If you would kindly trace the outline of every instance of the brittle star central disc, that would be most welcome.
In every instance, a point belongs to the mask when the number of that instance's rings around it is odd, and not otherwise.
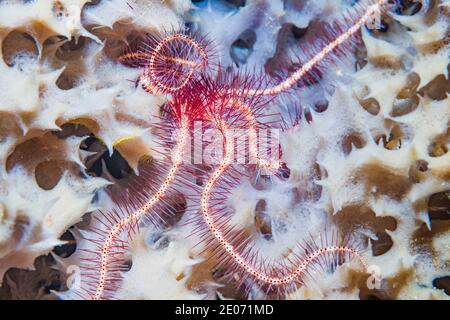
[[[208,62],[207,55],[203,47],[202,47],[191,38],[182,34],[174,34],[163,39],[152,52],[150,59],[149,64],[144,73],[144,80],[149,80],[154,91],[167,92],[172,92],[182,89],[192,79],[194,72],[205,67]]]

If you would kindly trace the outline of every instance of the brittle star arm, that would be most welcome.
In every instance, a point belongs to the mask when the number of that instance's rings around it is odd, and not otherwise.
[[[248,122],[247,124],[247,128],[249,139],[249,146],[250,156],[256,160],[259,167],[263,169],[276,170],[282,167],[282,161],[271,161],[263,159],[258,149],[258,139],[256,130],[257,126],[257,122],[255,117],[252,111],[249,106],[238,100],[237,99],[236,104],[238,108],[245,117]]]
[[[368,7],[365,13],[347,30],[326,46],[308,61],[304,64],[290,76],[280,83],[279,84],[269,88],[248,90],[246,93],[250,95],[275,95],[288,90],[292,87],[317,65],[329,54],[359,31],[362,26],[367,22],[376,14],[381,11],[381,7],[387,4],[389,0],[378,0],[376,3]]]
[[[234,143],[229,129],[224,121],[219,121],[218,126],[224,135],[225,145],[225,151],[223,160],[209,178],[201,194],[201,211],[203,219],[215,239],[229,256],[230,256],[237,265],[248,273],[252,275],[255,279],[270,285],[279,286],[289,284],[293,282],[319,257],[328,253],[346,253],[359,260],[365,269],[367,269],[367,264],[365,260],[359,252],[353,248],[344,246],[328,246],[315,250],[302,259],[296,268],[283,277],[275,277],[267,275],[263,270],[260,270],[239,253],[239,252],[227,239],[221,230],[216,224],[209,208],[209,204],[210,198],[216,184],[222,175],[232,163],[234,151]]]
[[[136,60],[148,61],[151,57],[151,53],[140,51],[138,52],[131,52],[123,54],[118,57],[118,61],[122,63],[126,62],[128,60]]]
[[[137,222],[156,204],[157,204],[167,191],[172,183],[179,168],[182,162],[183,152],[189,133],[189,127],[187,119],[183,118],[182,121],[181,128],[177,144],[172,155],[172,164],[161,185],[153,196],[149,199],[137,210],[120,219],[108,232],[103,243],[100,259],[100,272],[96,287],[96,291],[92,298],[94,300],[98,300],[102,298],[108,273],[108,262],[110,253],[115,241],[122,231],[133,223]]]

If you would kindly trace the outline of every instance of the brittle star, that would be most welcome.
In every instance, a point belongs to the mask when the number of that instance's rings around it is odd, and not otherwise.
[[[151,54],[144,52],[124,55],[121,59],[143,59],[148,66],[142,77],[145,89],[153,93],[157,91],[164,92],[174,92],[182,89],[188,84],[196,67],[204,67],[207,62],[207,56],[203,48],[194,41],[181,34],[176,34],[163,39]],[[355,249],[343,246],[327,246],[312,252],[303,259],[293,271],[282,277],[269,276],[257,268],[236,250],[216,224],[209,211],[209,200],[217,182],[230,165],[234,148],[229,136],[227,124],[221,120],[217,122],[225,138],[225,155],[222,162],[209,178],[201,194],[201,210],[203,218],[213,236],[234,261],[244,270],[258,280],[272,285],[279,286],[293,282],[316,258],[329,253],[347,253],[357,258],[366,270],[367,264],[359,252]],[[108,261],[111,248],[118,235],[132,223],[137,223],[164,195],[172,182],[182,161],[184,145],[189,133],[189,127],[187,120],[183,118],[181,125],[181,135],[176,146],[172,164],[164,181],[157,191],[142,207],[119,220],[109,231],[102,248],[100,260],[100,272],[95,292],[91,298],[100,300],[105,289],[105,284],[108,273]],[[389,0],[379,0],[368,8],[364,14],[352,26],[324,48],[303,65],[289,77],[279,84],[270,88],[258,89],[250,89],[246,91],[246,95],[276,95],[289,89],[309,72],[325,57],[355,34],[375,13],[380,11],[380,7],[386,4]],[[156,63],[158,58],[190,67],[191,69],[180,84],[176,86],[171,86],[158,80]],[[170,41],[181,40],[189,43],[198,50],[201,61],[197,62],[161,55],[160,52]],[[252,155],[258,159],[258,164],[262,167],[277,169],[281,166],[280,162],[268,162],[262,159],[257,153],[257,148],[255,144],[255,120],[245,104],[237,103],[238,108],[248,117],[249,122],[250,148]],[[229,89],[232,93],[235,89]]]

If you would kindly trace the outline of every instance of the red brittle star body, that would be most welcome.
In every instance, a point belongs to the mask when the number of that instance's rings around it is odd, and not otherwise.
[[[345,246],[329,246],[321,248],[310,253],[301,261],[293,271],[282,277],[275,277],[267,275],[265,273],[254,266],[243,256],[239,252],[228,240],[214,220],[210,213],[209,204],[210,198],[216,184],[222,175],[232,163],[234,152],[234,143],[228,127],[224,121],[219,121],[218,126],[224,136],[225,144],[225,152],[223,160],[218,167],[209,178],[201,194],[201,212],[204,220],[216,241],[221,245],[229,256],[234,260],[236,264],[257,280],[273,286],[280,286],[289,284],[293,282],[318,258],[323,255],[330,253],[346,253],[360,261],[365,270],[367,270],[367,264],[364,258],[356,249]]]
[[[189,134],[189,124],[186,118],[182,118],[181,124],[181,128],[177,143],[172,156],[172,164],[160,187],[152,197],[142,206],[137,210],[119,220],[109,231],[103,244],[100,260],[100,274],[98,278],[97,286],[95,294],[91,298],[97,300],[101,299],[103,293],[108,272],[108,261],[110,252],[115,240],[122,231],[133,223],[137,223],[155,204],[159,202],[169,188],[177,172],[179,167],[182,163],[183,149]]]
[[[181,33],[177,33],[163,38],[151,51],[125,54],[119,60],[136,60],[146,67],[144,73],[140,78],[143,83],[144,89],[151,93],[173,93],[181,90],[185,90],[198,68],[204,68],[208,63],[208,56],[204,47],[188,36]],[[225,154],[222,162],[209,178],[201,194],[200,202],[202,218],[207,225],[212,235],[237,265],[257,280],[273,286],[280,286],[292,283],[317,259],[324,255],[331,253],[345,253],[359,260],[366,270],[368,264],[356,249],[347,246],[329,245],[310,252],[291,270],[281,276],[273,276],[268,274],[262,269],[257,267],[236,249],[226,236],[211,214],[209,206],[210,199],[216,185],[223,174],[230,166],[233,160],[234,146],[226,122],[219,120],[217,124],[225,138]],[[160,201],[161,197],[165,194],[172,182],[182,161],[182,155],[185,141],[189,131],[187,121],[183,120],[181,125],[182,133],[176,146],[173,158],[173,162],[163,182],[155,194],[138,209],[118,221],[108,232],[101,251],[100,273],[93,299],[101,299],[104,291],[108,272],[108,262],[110,253],[116,239],[121,232],[131,224],[135,223]],[[389,0],[379,0],[366,9],[364,14],[351,26],[317,53],[290,76],[276,86],[243,91],[246,95],[255,96],[276,95],[288,90],[304,77],[328,55],[359,31],[363,25],[386,4]],[[250,153],[256,159],[259,166],[263,168],[279,169],[283,163],[278,161],[272,162],[262,159],[258,151],[256,128],[257,124],[250,107],[244,103],[234,100],[234,105],[244,114],[248,121],[247,126],[250,143]],[[182,56],[176,56],[177,51],[171,51],[171,44],[178,42],[188,44],[189,50],[182,51]],[[230,87],[225,93],[237,99],[242,94]],[[178,68],[172,68],[175,64]]]
[[[162,184],[153,196],[143,205],[137,210],[119,220],[109,231],[103,243],[100,259],[100,272],[95,293],[92,297],[93,300],[97,300],[102,299],[102,295],[104,291],[106,281],[108,274],[108,261],[110,257],[110,253],[115,241],[121,232],[133,223],[136,223],[162,198],[170,186],[182,162],[184,148],[189,134],[189,125],[187,119],[182,117],[181,129],[178,137],[178,141],[172,156],[172,164]],[[270,168],[278,168],[279,166],[261,159],[255,145],[254,148],[254,155],[262,166],[266,166]],[[252,121],[253,130],[249,130],[254,133],[254,126],[257,124],[252,113],[251,115],[247,115]],[[252,144],[256,142],[252,138]]]

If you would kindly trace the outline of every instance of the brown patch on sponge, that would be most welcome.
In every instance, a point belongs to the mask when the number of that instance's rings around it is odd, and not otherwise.
[[[440,157],[444,155],[448,152],[448,147],[450,143],[450,127],[445,134],[441,134],[435,137],[431,143],[428,148],[428,152],[431,157]]]
[[[61,178],[66,168],[70,168],[71,164],[70,162],[61,160],[47,160],[49,161],[44,161],[38,164],[35,169],[35,175],[36,181],[41,188],[45,190],[50,190],[54,188],[57,184]],[[72,165],[72,170],[76,170],[76,166]]]
[[[10,269],[4,274],[3,284],[0,288],[0,300],[52,300],[56,298],[51,294],[50,290],[62,291],[67,290],[62,274],[54,268],[55,263],[49,254],[48,256],[41,256],[36,259],[34,263],[35,270],[26,270],[15,268]]]
[[[344,154],[347,155],[351,153],[353,147],[354,148],[359,149],[363,148],[366,144],[366,142],[362,136],[362,135],[357,132],[351,132],[345,136],[341,143]]]
[[[424,160],[417,160],[410,166],[409,173],[409,177],[413,183],[419,183],[423,181],[426,177],[427,176],[426,172],[428,171],[428,162]]]
[[[412,248],[414,252],[428,256],[434,259],[438,258],[438,255],[433,246],[433,241],[436,236],[442,235],[448,233],[450,230],[450,219],[430,219],[431,229],[430,231],[425,223],[424,223],[413,233],[412,238]]]
[[[186,283],[186,287],[191,290],[195,290],[197,291],[202,288],[203,284],[214,281],[212,269],[216,263],[213,259],[208,259],[193,266],[191,274],[189,278]]]
[[[428,208],[430,219],[433,220],[437,219],[440,220],[446,220],[450,219],[450,190],[445,191],[433,194],[429,197],[428,204]]]
[[[380,110],[380,105],[378,101],[375,98],[371,97],[373,98],[363,99],[359,100],[360,105],[369,113],[375,116],[376,114],[377,116]]]
[[[212,257],[194,266],[193,266],[191,275],[190,276],[186,283],[187,288],[194,291],[203,293],[207,292],[207,288],[212,283],[218,283],[222,286],[216,290],[225,297],[235,299],[246,299],[247,296],[244,290],[236,290],[236,281],[223,278],[227,272],[227,270],[216,266],[217,261]]]
[[[33,172],[38,163],[51,159],[48,158],[58,154],[64,149],[64,141],[59,139],[54,135],[49,132],[40,137],[35,137],[25,141],[17,146],[14,150],[8,157],[6,163],[6,170],[8,171],[12,170],[15,166],[19,165],[25,168],[28,172]],[[65,156],[65,153],[59,156],[62,158]]]
[[[369,289],[368,284],[372,282],[370,275],[365,272],[358,270],[350,269],[348,273],[346,282],[349,286],[342,291],[347,292],[351,292],[358,288],[359,292],[359,298],[362,300],[389,300],[393,299],[389,294],[389,292],[384,289],[386,282],[381,279],[380,288]]]
[[[368,284],[371,280],[368,275],[356,270],[350,270],[349,273],[348,283],[353,285],[346,290],[353,290],[356,288],[360,289],[359,296],[361,300],[392,300],[396,299],[401,291],[411,280],[415,274],[415,270],[412,268],[400,270],[396,275],[385,279],[381,279],[379,287],[376,287],[372,289],[369,288]]]
[[[17,145],[13,151],[8,157],[6,161],[6,171],[11,171],[14,167],[19,166],[23,167],[30,175],[34,175],[39,186],[46,190],[50,190],[58,183],[64,172],[68,171],[78,175],[79,171],[78,165],[73,162],[65,160],[66,156],[66,145],[63,139],[58,138],[57,134],[48,132],[43,135],[38,137],[34,137],[23,142]]]
[[[439,100],[437,101],[443,100],[447,98],[448,92],[450,92],[450,79],[446,79],[444,75],[442,74],[437,76],[426,85],[419,90],[419,94],[422,96],[426,96],[434,100]]]
[[[372,248],[372,255],[377,256],[384,254],[392,247],[393,243],[391,238],[386,232],[386,230],[394,231],[397,227],[397,221],[392,217],[377,217],[373,211],[369,208],[361,205],[353,205],[344,208],[335,214],[332,218],[334,222],[343,234],[347,234],[356,228],[368,229],[375,233],[378,239],[376,240],[371,240]]]
[[[384,196],[388,196],[396,200],[401,200],[409,191],[412,185],[412,183],[409,176],[400,174],[394,170],[376,163],[369,163],[359,168],[355,174],[356,179],[365,181],[365,190],[366,194],[370,194],[376,197]]]
[[[396,299],[403,288],[409,283],[410,283],[415,274],[415,269],[413,268],[403,268],[394,276],[386,279],[386,283],[388,288],[388,295],[393,298],[391,299]]]
[[[428,212],[429,217],[430,221],[439,220],[450,220],[450,190],[445,191],[439,192],[418,200],[414,205],[415,210],[418,212]]]
[[[9,113],[4,112],[0,112],[0,142],[3,142],[7,137],[14,136],[22,136],[23,132],[22,128],[20,126],[17,116]]]
[[[2,52],[3,58],[5,62],[8,66],[13,66],[15,57],[22,54],[26,54],[32,56],[37,57],[38,53],[38,49],[35,41],[32,36],[27,33],[16,30],[9,33],[7,37],[3,40],[2,45]]]

